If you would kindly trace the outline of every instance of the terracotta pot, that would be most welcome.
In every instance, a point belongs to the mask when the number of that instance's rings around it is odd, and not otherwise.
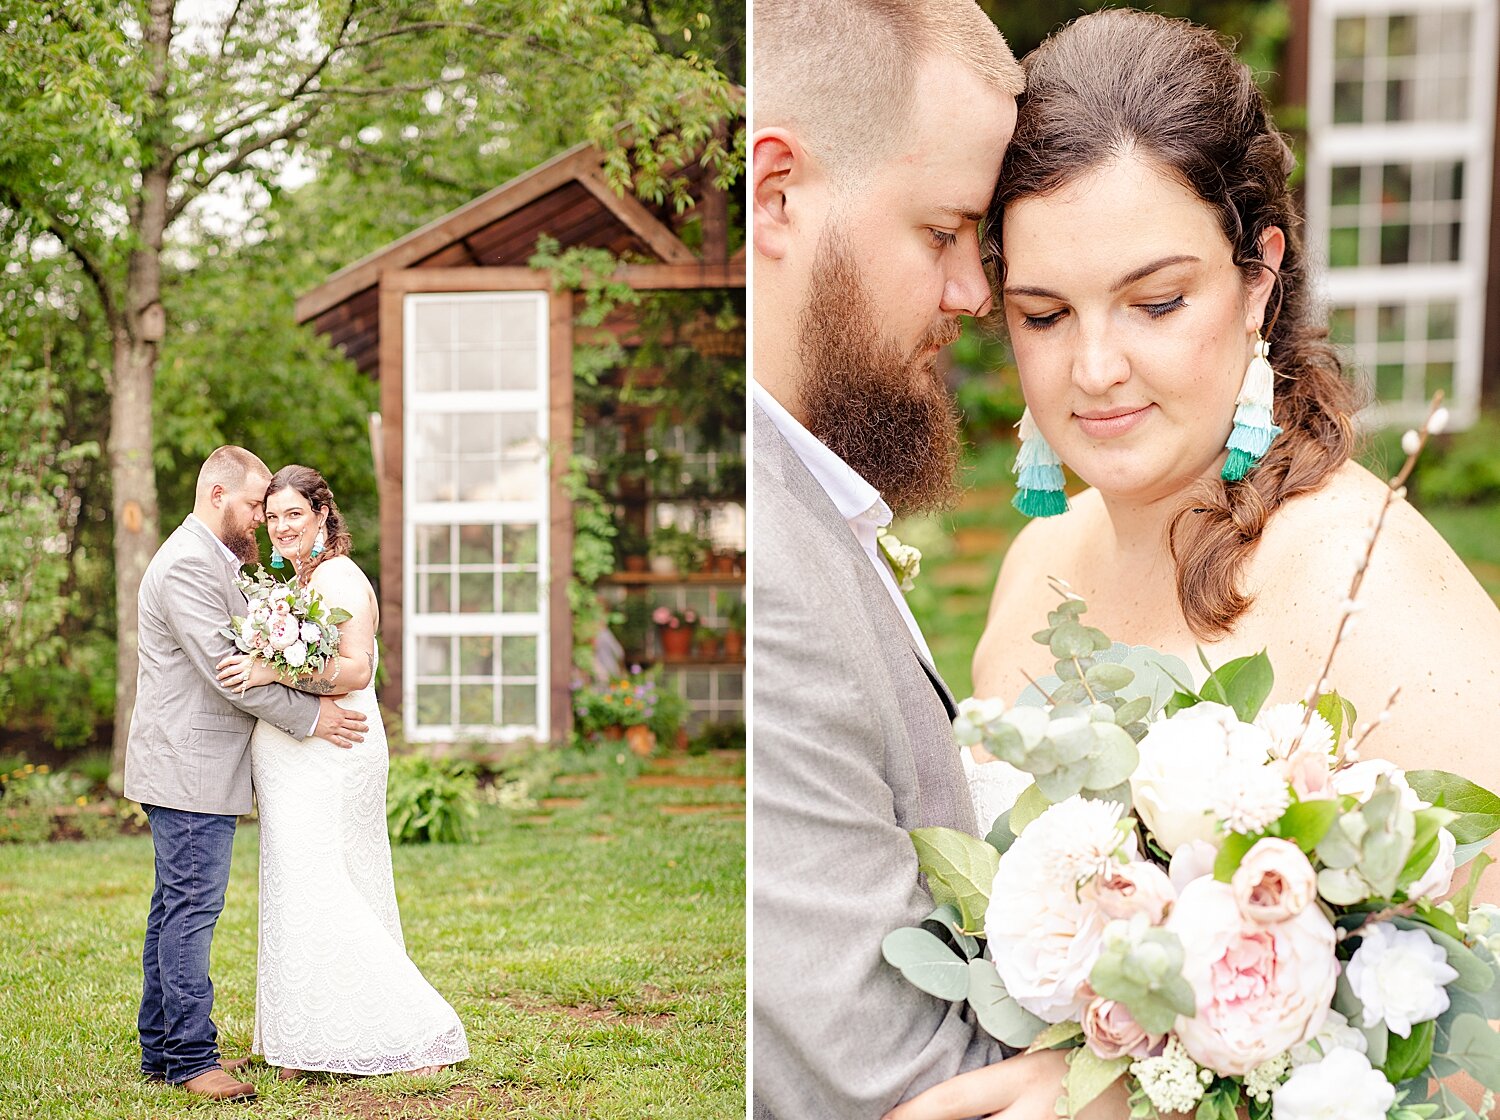
[[[744,640],[742,632],[729,630],[724,634],[723,645],[725,658],[729,660],[742,660],[744,649]]]
[[[656,739],[654,732],[645,724],[628,727],[625,731],[625,740],[628,747],[633,753],[640,757],[648,757],[655,751]]]
[[[716,574],[734,574],[736,559],[733,553],[715,553],[712,558],[712,571]]]
[[[703,637],[698,640],[697,647],[698,659],[706,661],[711,661],[717,659],[720,640],[716,637]]]
[[[693,627],[684,626],[679,628],[659,627],[658,631],[664,658],[672,660],[687,660],[691,655],[693,640]]]
[[[643,555],[628,555],[624,557],[624,570],[633,573],[643,573],[648,571],[649,566],[647,557]]]
[[[603,734],[606,739],[618,741],[625,737],[625,729],[619,725],[611,725],[603,728]]]

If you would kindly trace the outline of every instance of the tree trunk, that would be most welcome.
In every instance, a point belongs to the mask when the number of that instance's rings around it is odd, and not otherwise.
[[[117,627],[116,698],[110,784],[121,787],[130,721],[136,699],[138,663],[139,590],[144,573],[159,544],[159,512],[153,460],[153,391],[161,331],[151,321],[160,315],[161,275],[160,254],[165,227],[169,171],[157,167],[144,174],[133,227],[138,239],[129,259],[124,324],[115,329],[109,455],[113,492]]]

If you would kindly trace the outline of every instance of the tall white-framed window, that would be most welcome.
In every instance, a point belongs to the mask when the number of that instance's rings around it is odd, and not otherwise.
[[[546,446],[548,403],[548,298],[546,292],[463,292],[404,296],[404,644],[403,703],[407,736],[414,741],[547,739],[550,731],[548,705],[548,476]]]
[[[1497,9],[1500,0],[1313,0],[1310,11],[1307,180],[1307,242],[1329,309],[1331,335],[1350,363],[1369,379],[1375,399],[1368,420],[1376,426],[1412,424],[1425,415],[1425,403],[1436,389],[1445,391],[1456,428],[1471,424],[1477,415],[1480,392],[1496,82]]]

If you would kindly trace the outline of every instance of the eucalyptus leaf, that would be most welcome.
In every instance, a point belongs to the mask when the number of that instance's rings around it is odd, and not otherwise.
[[[969,979],[967,998],[981,1026],[991,1035],[1007,1045],[1017,1049],[1027,1048],[1046,1025],[1043,1020],[1022,1008],[1007,992],[992,961],[982,958],[968,961]]]
[[[942,999],[953,1001],[964,999],[969,987],[968,963],[960,958],[939,938],[925,929],[903,927],[892,931],[882,942],[882,952],[887,962],[899,969],[907,980],[921,990]]]
[[[936,903],[952,902],[957,906],[966,929],[981,929],[1000,854],[983,840],[954,829],[931,827],[914,830],[910,834],[917,851],[920,871],[926,875]]]
[[[1035,786],[1053,805],[1081,792],[1090,769],[1089,759],[1067,764],[1047,773],[1035,775]]]
[[[1150,696],[1140,696],[1127,702],[1116,711],[1115,718],[1117,725],[1124,727],[1144,719],[1150,714],[1152,706],[1152,700]]]
[[[1490,1024],[1476,1015],[1466,1014],[1457,1017],[1451,1025],[1447,1055],[1484,1086],[1490,1089],[1500,1091],[1500,1038]]]
[[[1065,660],[1076,657],[1083,657],[1095,651],[1094,640],[1088,629],[1075,621],[1067,621],[1055,627],[1050,637],[1049,648],[1053,656],[1059,660]]]
[[[1132,670],[1123,666],[1105,662],[1093,665],[1085,674],[1085,678],[1091,686],[1113,692],[1117,691],[1129,685],[1134,679],[1135,675]]]
[[[951,938],[954,944],[966,960],[979,955],[983,948],[978,938],[965,932],[963,928],[961,914],[953,904],[947,903],[936,908],[923,922],[923,928],[934,926],[939,927],[943,934]]]
[[[1083,785],[1088,789],[1097,790],[1108,789],[1126,781],[1135,770],[1139,762],[1139,751],[1127,734],[1111,725],[1109,729],[1118,732],[1121,741],[1111,742],[1105,746],[1089,760],[1087,772]]]

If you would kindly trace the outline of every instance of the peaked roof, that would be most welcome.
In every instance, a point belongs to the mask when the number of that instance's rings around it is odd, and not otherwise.
[[[567,150],[485,194],[347,266],[298,298],[295,311],[298,323],[308,323],[338,346],[366,373],[374,373],[378,363],[378,292],[381,273],[401,269],[490,266],[526,266],[540,234],[551,236],[564,247],[587,246],[647,256],[665,264],[699,264],[699,258],[672,230],[666,209],[653,210],[632,195],[619,196],[604,179],[602,152],[589,142]],[[693,167],[695,193],[701,193],[705,172]]]

